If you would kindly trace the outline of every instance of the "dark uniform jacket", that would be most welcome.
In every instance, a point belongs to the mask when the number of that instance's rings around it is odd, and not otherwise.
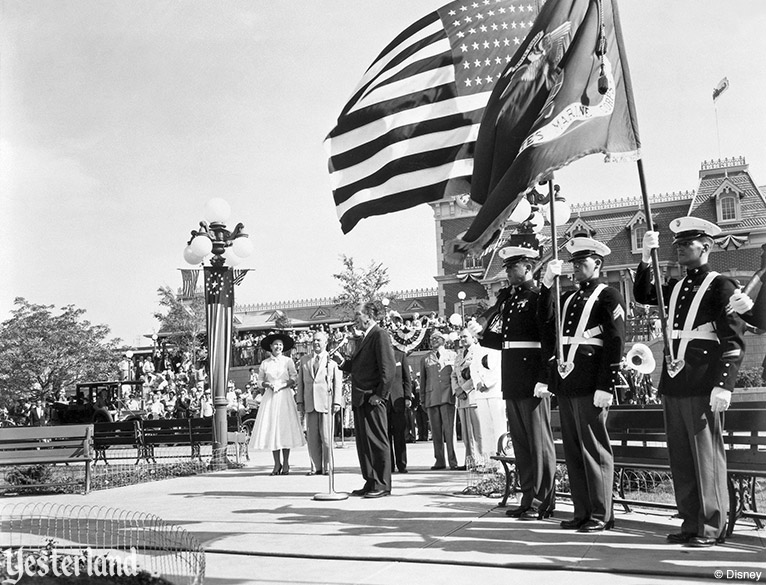
[[[407,358],[404,352],[394,348],[395,364],[395,375],[389,399],[393,407],[396,412],[404,412],[405,408],[404,399],[412,399],[411,378],[410,366]]]
[[[704,294],[692,328],[709,323],[713,324],[718,341],[706,339],[690,339],[684,356],[685,366],[674,378],[667,374],[667,364],[664,364],[659,387],[661,393],[671,396],[708,395],[714,386],[728,390],[734,389],[738,371],[744,357],[744,321],[735,313],[726,313],[729,298],[736,288],[736,284],[729,278],[718,275]],[[680,330],[684,328],[685,321],[696,292],[711,269],[706,265],[688,271],[681,294],[678,298],[675,322],[667,324],[674,329]],[[634,287],[634,295],[637,301],[646,304],[656,304],[657,298],[650,265],[642,262],[638,266]],[[677,281],[673,280],[662,287],[665,306],[669,304],[673,287]],[[671,339],[674,351],[673,355],[677,357],[681,339]]]
[[[556,351],[555,344],[549,356],[551,368],[549,389],[554,393],[570,396],[582,396],[595,393],[596,389],[613,393],[616,386],[620,384],[620,363],[623,354],[625,335],[625,305],[621,294],[614,288],[607,286],[601,292],[594,305],[585,330],[592,330],[600,326],[600,332],[592,334],[593,339],[600,339],[604,344],[600,346],[580,344],[575,353],[573,361],[574,369],[565,379],[557,372]],[[600,283],[600,279],[593,279],[579,284],[579,289],[562,294],[561,301],[562,311],[569,296],[573,298],[562,318],[562,330],[564,338],[574,336],[586,302]],[[553,291],[544,286],[541,290],[540,303],[540,314],[548,332],[555,331],[555,308]],[[570,345],[564,345],[564,362],[568,357]]]
[[[541,343],[541,326],[538,313],[539,288],[530,280],[517,286],[502,289],[498,297],[502,319],[502,339],[504,346],[502,350],[502,388],[503,398],[507,400],[512,399],[518,400],[533,397],[533,391],[536,383],[548,383],[547,355],[550,351],[550,344],[543,343],[540,348],[518,348],[508,347],[508,343],[519,342]],[[546,347],[545,352],[541,347]]]

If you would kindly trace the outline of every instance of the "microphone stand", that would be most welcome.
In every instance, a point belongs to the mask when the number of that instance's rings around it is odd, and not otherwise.
[[[328,398],[328,406],[327,421],[325,426],[329,426],[329,451],[328,470],[329,488],[328,492],[322,492],[314,494],[313,499],[319,501],[338,501],[348,499],[349,494],[345,492],[336,492],[334,486],[334,425],[335,413],[333,407],[333,384],[330,383],[330,362],[332,355],[348,342],[346,337],[335,349],[328,353],[327,362]],[[336,369],[336,375],[342,375],[339,369]]]

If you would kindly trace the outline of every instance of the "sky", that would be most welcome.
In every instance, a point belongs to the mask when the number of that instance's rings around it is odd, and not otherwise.
[[[364,220],[346,236],[341,233],[332,197],[323,142],[360,77],[383,47],[408,25],[445,3],[440,0],[295,0],[289,3],[260,0],[0,0],[0,321],[9,318],[16,296],[37,304],[81,307],[92,323],[105,324],[128,345],[144,345],[157,328],[158,288],[181,286],[182,250],[212,197],[223,197],[232,207],[231,225],[242,221],[257,250],[242,266],[254,269],[236,289],[237,304],[329,297],[341,292],[333,274],[342,270],[340,255],[352,256],[361,267],[379,261],[389,269],[391,291],[436,286],[436,235],[430,206]],[[743,155],[757,184],[766,186],[766,75],[764,71],[766,4],[761,0],[621,0],[619,6],[634,91],[648,189],[651,194],[696,189],[701,161]],[[602,156],[590,156],[557,173],[556,181],[571,203],[641,196],[635,163],[604,164]],[[731,84],[714,109],[711,91],[725,75]]]

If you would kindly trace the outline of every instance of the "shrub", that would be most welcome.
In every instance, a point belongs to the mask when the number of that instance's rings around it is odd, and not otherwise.
[[[766,385],[762,376],[762,372],[761,368],[755,367],[747,368],[740,369],[736,382],[736,387],[746,388],[759,387]]]
[[[53,471],[50,466],[42,465],[33,465],[35,466],[19,467],[21,466],[14,467],[5,474],[5,479],[8,484],[18,486],[50,483],[53,476]]]

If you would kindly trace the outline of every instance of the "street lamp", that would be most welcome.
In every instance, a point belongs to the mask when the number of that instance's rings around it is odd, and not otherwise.
[[[462,324],[464,327],[465,323],[465,317],[464,302],[466,298],[466,293],[463,291],[459,291],[457,296],[460,302],[460,312]]]
[[[234,298],[232,266],[236,265],[253,252],[253,245],[243,230],[245,225],[239,222],[231,232],[225,226],[230,214],[230,205],[222,198],[213,198],[207,204],[205,210],[205,221],[200,222],[200,229],[191,231],[191,237],[183,253],[185,260],[190,264],[197,265],[204,263],[204,288],[205,292],[209,375],[214,407],[213,446],[213,457],[211,464],[225,464],[227,443],[227,403],[226,394],[231,356]]]

